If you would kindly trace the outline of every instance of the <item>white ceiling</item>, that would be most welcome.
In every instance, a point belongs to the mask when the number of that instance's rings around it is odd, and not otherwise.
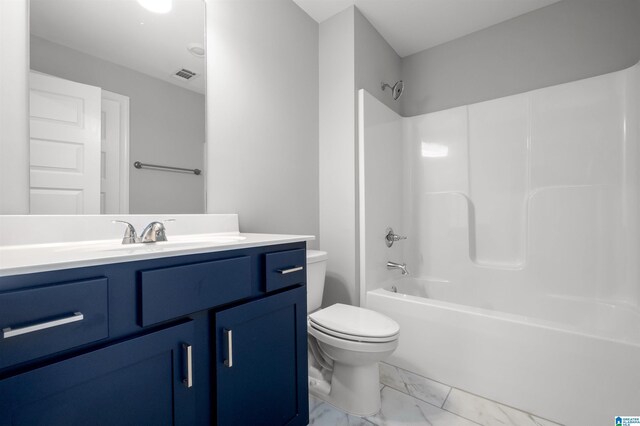
[[[30,22],[32,34],[71,48],[135,70],[201,94],[205,92],[205,62],[203,58],[197,58],[187,51],[187,44],[192,43],[204,44],[204,0],[173,0],[173,10],[166,14],[155,14],[144,9],[134,0],[31,0]],[[170,75],[183,68],[197,72],[198,76],[187,82],[178,80]]]
[[[317,22],[321,22],[352,5],[356,6],[401,57],[404,57],[463,36],[559,1],[560,0],[293,0]]]

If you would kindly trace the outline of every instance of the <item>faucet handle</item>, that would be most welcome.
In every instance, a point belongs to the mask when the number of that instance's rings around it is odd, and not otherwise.
[[[407,239],[407,237],[406,236],[402,236],[395,234],[392,228],[387,228],[387,233],[385,237],[385,242],[387,246],[388,247],[392,247],[393,243],[398,241]]]
[[[127,225],[122,241],[122,244],[131,244],[139,242],[138,239],[136,231],[133,225],[130,223],[126,221],[120,220],[112,220],[112,223],[122,223]]]
[[[155,221],[149,223],[142,233],[140,239],[141,243],[150,243],[163,241],[167,241],[166,235],[166,231],[163,222]]]

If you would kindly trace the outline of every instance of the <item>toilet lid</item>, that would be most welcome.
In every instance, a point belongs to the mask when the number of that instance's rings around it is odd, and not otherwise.
[[[399,325],[393,320],[377,312],[371,310],[349,305],[339,304],[335,304],[327,308],[315,312],[309,315],[309,319],[312,326],[317,329],[340,337],[341,334],[356,337],[356,340],[364,340],[363,338],[388,338],[396,336],[399,332]]]
[[[340,339],[354,341],[358,342],[373,343],[384,343],[393,341],[398,338],[398,334],[393,336],[385,337],[367,337],[351,335],[335,331],[328,329],[310,321],[308,321],[308,326],[313,329],[319,331],[324,334],[332,336]]]

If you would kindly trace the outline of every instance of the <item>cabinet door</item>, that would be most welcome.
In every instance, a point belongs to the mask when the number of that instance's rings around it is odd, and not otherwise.
[[[188,346],[194,337],[193,321],[185,323],[147,335],[122,342],[0,381],[0,425],[83,425],[169,425],[193,424],[195,413],[195,391],[197,384],[190,388],[183,381],[190,372]]]
[[[216,349],[216,405],[218,426],[232,425],[308,425],[308,415],[306,300],[306,287],[299,287],[288,291],[215,313]]]

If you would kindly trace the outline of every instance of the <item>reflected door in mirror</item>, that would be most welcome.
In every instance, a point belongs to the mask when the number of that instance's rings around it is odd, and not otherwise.
[[[100,210],[100,133],[101,89],[99,88],[33,72],[30,76],[30,206],[32,214],[98,214]]]

